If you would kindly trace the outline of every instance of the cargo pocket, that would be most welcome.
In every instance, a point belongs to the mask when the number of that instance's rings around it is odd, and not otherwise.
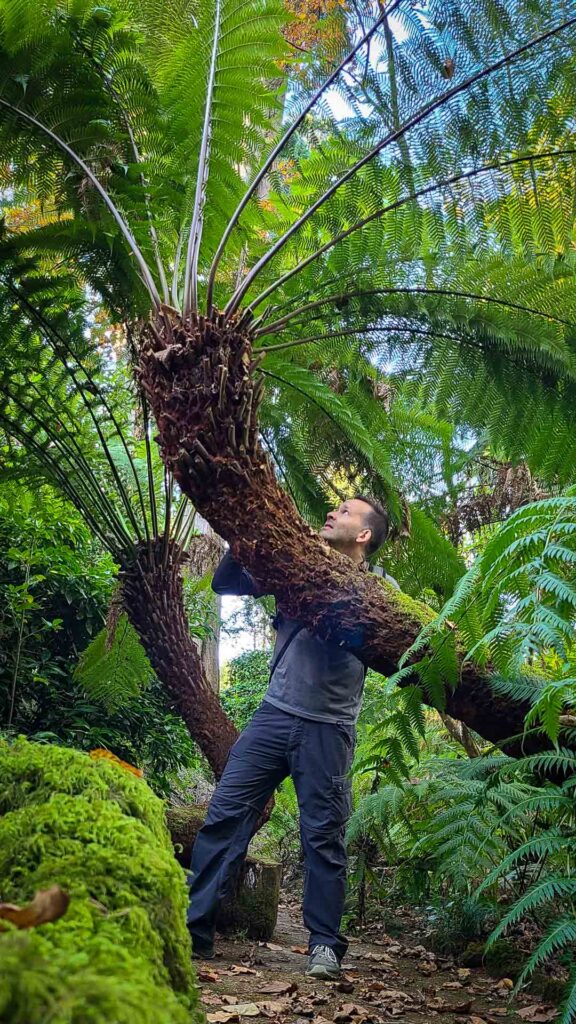
[[[332,776],[332,802],[335,826],[337,828],[343,827],[347,822],[351,812],[352,799],[351,790],[352,786],[351,779],[347,776]]]

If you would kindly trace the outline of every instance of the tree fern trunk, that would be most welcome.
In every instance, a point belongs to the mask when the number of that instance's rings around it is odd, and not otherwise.
[[[181,568],[181,552],[171,543],[165,553],[160,539],[151,546],[141,546],[134,561],[122,567],[121,574],[123,604],[132,624],[138,633],[153,667],[181,715],[191,735],[207,759],[216,777],[220,776],[225,765],[230,747],[237,736],[237,731],[225,714],[206,677],[198,650],[190,633],[184,609]]]
[[[287,614],[310,627],[320,636],[356,651],[366,664],[384,675],[393,674],[401,657],[434,613],[425,605],[402,594],[374,576],[361,572],[344,556],[330,549],[302,519],[287,494],[282,490],[258,439],[257,412],[262,384],[251,348],[249,315],[238,316],[233,324],[217,314],[212,320],[195,316],[184,325],[176,313],[165,308],[159,320],[143,330],[140,375],[158,422],[162,456],[183,489],[214,529],[230,543],[232,553],[279,602]],[[461,667],[459,685],[447,693],[445,711],[491,742],[498,743],[522,733],[527,705],[493,693],[488,674],[467,661]],[[537,736],[504,744],[507,753],[518,755],[551,746],[546,737]]]

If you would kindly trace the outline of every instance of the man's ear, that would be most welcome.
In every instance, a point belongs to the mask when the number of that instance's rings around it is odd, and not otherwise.
[[[372,532],[370,528],[365,528],[359,532],[356,538],[356,544],[367,544],[371,538]]]

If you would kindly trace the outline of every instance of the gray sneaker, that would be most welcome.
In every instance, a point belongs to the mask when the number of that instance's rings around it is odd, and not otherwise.
[[[341,973],[340,964],[332,948],[326,945],[317,945],[311,951],[309,958],[306,974],[321,979],[332,980],[338,978]]]

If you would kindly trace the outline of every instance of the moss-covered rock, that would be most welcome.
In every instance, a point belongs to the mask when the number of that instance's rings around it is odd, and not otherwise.
[[[57,921],[25,932],[13,930],[0,933],[0,1020],[16,1024],[97,1024],[185,1024],[202,1021],[190,958],[190,945],[185,923],[187,892],[184,873],[174,859],[162,803],[144,782],[119,767],[75,751],[21,741],[11,745],[0,741],[0,899],[20,904],[28,902],[37,890],[59,883],[72,897],[67,913]]]
[[[207,806],[203,805],[189,805],[184,807],[169,807],[166,812],[166,821],[172,840],[176,857],[180,864],[187,870],[190,866],[192,850],[197,834],[206,818]]]

